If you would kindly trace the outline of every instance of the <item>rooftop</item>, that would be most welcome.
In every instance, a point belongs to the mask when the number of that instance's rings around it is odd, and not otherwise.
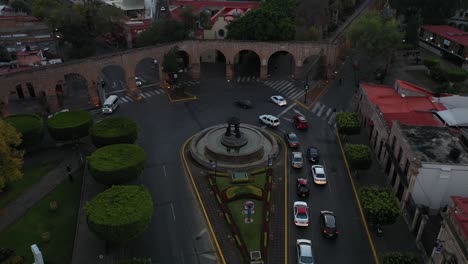
[[[425,25],[421,27],[427,31],[434,33],[439,36],[464,46],[468,46],[468,33],[456,28],[446,25]]]
[[[455,196],[451,196],[451,198],[454,204],[454,208],[450,208],[450,211],[457,222],[460,228],[464,234],[466,239],[467,237],[468,239],[468,197]]]
[[[406,82],[398,83],[402,89],[416,91],[420,94],[417,96],[413,96],[401,94],[394,88],[390,86],[361,83],[361,86],[372,103],[378,107],[389,127],[391,127],[394,120],[407,125],[432,126],[443,126],[443,124],[433,113],[433,112],[447,109],[441,104],[436,102],[429,91],[424,90],[423,88],[412,85]],[[423,94],[427,92],[427,96]]]
[[[451,134],[449,128],[445,127],[412,126],[400,124],[400,130],[405,140],[412,149],[414,153],[421,161],[425,162],[449,164],[457,164],[459,165],[468,164],[468,154],[458,140],[458,138]],[[449,154],[452,149],[458,148],[461,152],[458,159],[452,159]]]

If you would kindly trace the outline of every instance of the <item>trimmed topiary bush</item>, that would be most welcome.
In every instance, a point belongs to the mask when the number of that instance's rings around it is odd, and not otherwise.
[[[146,159],[146,154],[143,148],[132,144],[114,144],[97,149],[91,156],[87,157],[89,171],[96,181],[109,186],[116,184],[122,184],[138,177],[142,173]]]
[[[99,194],[88,203],[85,208],[86,210],[88,226],[98,236],[106,241],[119,243],[128,241],[137,237],[147,228],[151,220],[153,212],[153,202],[150,194],[144,186],[114,186]]]
[[[370,167],[371,163],[370,149],[369,146],[360,144],[345,144],[344,149],[347,159],[350,165],[355,169],[367,169]]]
[[[393,253],[387,253],[383,258],[383,264],[415,264],[419,263],[418,259],[414,254],[410,253],[391,252]]]
[[[123,117],[114,117],[105,119],[93,125],[90,129],[90,135],[93,143],[96,147],[100,147],[108,145],[126,143],[130,144],[134,143],[137,138],[138,128],[137,124],[133,120],[129,118]]]
[[[34,114],[16,114],[18,115],[13,115],[3,119],[12,126],[19,132],[22,134],[22,142],[21,147],[25,147],[32,146],[41,142],[43,138],[44,134],[44,123],[42,119],[38,116]]]
[[[359,134],[360,130],[360,124],[358,115],[356,113],[344,112],[337,112],[336,115],[336,122],[339,133],[348,135]]]
[[[376,225],[386,225],[393,224],[396,220],[400,213],[400,208],[399,203],[395,196],[391,190],[385,188],[369,187],[364,187],[359,190],[359,198],[364,212],[368,221]]]
[[[81,138],[87,136],[89,133],[89,129],[93,123],[92,115],[88,112],[80,110],[75,111],[61,112],[48,119],[47,123],[49,132],[52,137],[57,140],[72,140]]]

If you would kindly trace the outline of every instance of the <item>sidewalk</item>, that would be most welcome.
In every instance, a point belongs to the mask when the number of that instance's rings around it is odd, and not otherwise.
[[[2,231],[22,216],[33,206],[49,193],[57,187],[63,180],[67,179],[66,165],[70,165],[72,170],[73,175],[79,168],[79,157],[75,150],[70,147],[65,148],[49,149],[42,151],[38,151],[35,155],[30,158],[26,157],[24,164],[27,165],[43,160],[45,155],[51,157],[64,158],[60,164],[46,175],[37,183],[26,191],[14,201],[10,203],[5,207],[1,209],[0,216],[0,231]]]

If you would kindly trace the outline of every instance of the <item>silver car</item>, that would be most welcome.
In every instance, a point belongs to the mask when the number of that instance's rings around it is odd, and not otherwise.
[[[292,167],[295,168],[302,168],[303,166],[303,156],[301,152],[292,152],[291,163]]]
[[[300,264],[314,264],[314,258],[311,244],[311,240],[305,239],[298,239],[296,243],[297,247],[297,263]]]

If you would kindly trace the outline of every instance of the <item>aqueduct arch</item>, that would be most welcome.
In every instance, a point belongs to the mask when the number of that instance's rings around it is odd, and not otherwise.
[[[266,79],[268,71],[268,62],[271,55],[279,51],[289,52],[294,58],[294,73],[301,72],[303,60],[312,55],[325,54],[327,61],[327,66],[332,67],[336,65],[339,44],[314,43],[306,42],[254,42],[215,40],[208,41],[189,40],[170,44],[142,48],[80,60],[74,61],[68,63],[43,66],[20,72],[13,72],[0,76],[1,85],[0,90],[0,107],[7,111],[10,94],[16,94],[16,86],[20,84],[26,88],[28,83],[33,86],[36,96],[42,92],[45,96],[51,111],[56,111],[59,107],[57,98],[56,85],[65,83],[65,75],[73,73],[81,75],[86,81],[91,104],[99,105],[99,96],[100,74],[103,68],[113,64],[121,66],[124,71],[129,95],[138,98],[139,92],[135,82],[135,70],[138,63],[145,58],[153,58],[161,64],[165,54],[172,48],[177,46],[179,50],[184,51],[188,54],[190,75],[195,79],[200,79],[200,55],[207,50],[218,50],[224,54],[226,63],[226,78],[230,80],[233,76],[232,66],[236,54],[243,50],[250,50],[258,55],[260,59],[260,70],[259,75],[260,79]],[[161,67],[158,67],[159,76],[162,76]]]

